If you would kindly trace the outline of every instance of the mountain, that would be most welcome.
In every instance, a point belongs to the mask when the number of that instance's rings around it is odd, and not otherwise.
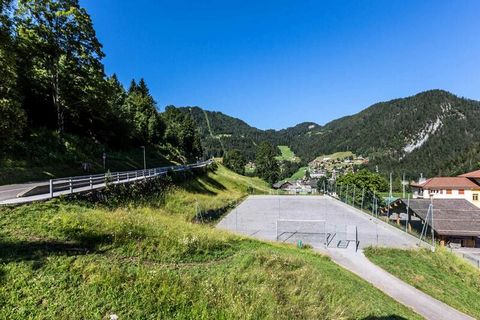
[[[323,127],[320,134],[309,142],[309,148],[293,149],[302,157],[311,158],[317,153],[329,153],[342,150],[350,150],[357,154],[369,156],[371,160],[371,165],[378,165],[382,171],[392,171],[399,172],[406,171],[409,176],[417,176],[421,173],[428,175],[449,175],[472,169],[479,161],[480,124],[478,120],[480,115],[480,102],[458,97],[448,92],[440,90],[431,90],[406,98],[393,100],[376,104],[352,116],[345,117],[331,122]]]
[[[354,115],[344,117],[321,126],[313,122],[302,123],[290,128],[279,130],[261,130],[250,126],[243,121],[218,112],[207,111],[197,107],[183,108],[183,112],[190,112],[194,118],[200,131],[206,155],[220,156],[223,152],[235,148],[242,150],[250,160],[254,158],[256,143],[266,140],[275,145],[288,145],[305,163],[322,154],[327,154],[347,150],[370,158],[370,168],[377,168],[384,173],[394,171],[397,175],[406,172],[409,177],[416,178],[422,173],[427,176],[436,175],[451,175],[478,168],[480,158],[480,102],[458,97],[446,91],[440,90],[430,90],[408,97],[375,104]]]

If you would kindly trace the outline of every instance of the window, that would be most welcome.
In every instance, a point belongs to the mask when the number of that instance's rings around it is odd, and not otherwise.
[[[446,192],[446,194],[452,194],[452,189],[447,189]]]
[[[473,198],[472,196],[473,200],[474,201],[478,201],[478,196],[480,195],[476,194],[473,194]]]
[[[459,191],[458,191],[460,195],[463,195],[464,193],[464,189],[459,189]]]

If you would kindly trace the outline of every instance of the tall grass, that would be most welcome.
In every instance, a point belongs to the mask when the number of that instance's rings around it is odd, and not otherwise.
[[[207,210],[223,206],[225,201],[240,200],[252,186],[259,191],[268,187],[263,182],[236,175],[221,167],[216,172],[180,184],[167,195],[163,206],[133,203],[115,208],[61,200],[0,210],[0,319],[108,319],[112,313],[123,319],[356,319],[376,317],[402,317],[416,320],[416,315],[356,276],[339,267],[328,259],[313,252],[283,245],[265,243],[220,231],[208,225],[190,223],[195,212],[191,207],[198,201]]]
[[[427,249],[417,250],[407,250],[380,248],[368,248],[365,252],[366,256],[373,262],[399,278],[420,290],[476,318],[480,318],[480,271],[465,261],[444,248],[438,247],[434,253]]]

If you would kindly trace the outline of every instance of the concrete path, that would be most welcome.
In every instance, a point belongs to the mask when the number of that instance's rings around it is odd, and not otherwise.
[[[328,254],[335,262],[350,271],[356,274],[376,287],[399,302],[412,309],[417,313],[427,319],[438,320],[449,320],[474,319],[440,301],[433,298],[390,274],[374,264],[369,260],[365,256],[361,251],[354,253],[348,250],[334,249],[329,249]]]

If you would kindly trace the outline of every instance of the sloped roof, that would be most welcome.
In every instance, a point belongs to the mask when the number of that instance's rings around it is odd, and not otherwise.
[[[466,200],[462,199],[433,199],[433,227],[437,234],[442,235],[473,236],[480,236],[480,209]],[[425,221],[430,203],[430,199],[411,199],[407,201],[407,199],[399,199],[405,205],[409,202],[410,211]],[[430,225],[431,221],[426,221]]]
[[[422,183],[414,183],[410,186],[417,187],[428,189],[480,189],[480,185],[469,179],[465,177],[436,177],[428,179]]]
[[[281,181],[276,183],[271,186],[275,189],[279,189],[286,186],[291,185],[292,185],[292,183],[288,181]]]
[[[480,170],[476,170],[476,171],[469,172],[461,175],[459,175],[459,177],[463,177],[476,179],[480,179]]]

